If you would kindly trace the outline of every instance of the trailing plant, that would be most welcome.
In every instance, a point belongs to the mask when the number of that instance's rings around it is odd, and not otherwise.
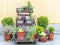
[[[34,27],[30,27],[29,29],[28,27],[28,32],[26,37],[28,37],[26,38],[33,42],[34,40],[34,34],[36,33],[36,29]]]
[[[19,30],[19,27],[13,27],[12,30],[12,36],[11,40],[14,40],[16,36],[16,32]]]
[[[40,26],[41,26],[45,29],[48,25],[48,18],[44,16],[39,16],[41,17],[37,18],[37,25]]]
[[[25,10],[26,9],[28,9],[27,6],[23,6],[17,10],[20,12],[21,12]]]
[[[27,6],[29,10],[29,15],[31,16],[33,12],[33,7],[30,2],[29,0],[28,2],[28,6]]]
[[[53,34],[55,29],[53,28],[55,27],[48,27],[49,33],[52,33]]]

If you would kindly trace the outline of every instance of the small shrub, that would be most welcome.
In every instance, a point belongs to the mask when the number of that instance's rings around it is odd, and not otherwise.
[[[3,26],[12,25],[14,24],[12,17],[6,17],[8,18],[4,18],[2,21]]]
[[[55,31],[54,27],[50,27],[48,28],[49,32],[50,33],[54,33],[54,29]]]
[[[45,29],[48,25],[48,18],[44,16],[39,16],[41,17],[37,18],[37,25],[40,26],[41,26]]]

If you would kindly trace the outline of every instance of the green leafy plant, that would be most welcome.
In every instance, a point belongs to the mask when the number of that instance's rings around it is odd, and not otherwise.
[[[12,25],[14,24],[12,17],[6,17],[8,18],[4,18],[2,21],[3,26]]]
[[[38,37],[43,31],[44,33],[44,28],[39,26],[36,26],[36,30]]]
[[[53,28],[55,27],[48,27],[49,32],[53,34],[55,29]]]
[[[27,6],[22,6],[22,7],[18,9],[20,13],[21,12],[24,11],[26,8],[28,10],[30,17],[32,15],[33,11],[33,7],[30,2],[29,0]]]
[[[19,29],[19,27],[13,27],[12,30],[12,36],[11,40],[14,40],[16,35],[16,33]]]
[[[37,26],[36,27],[37,34],[38,33],[44,32],[44,31],[43,27]]]
[[[33,27],[28,28],[29,31],[28,32],[26,37],[28,37],[26,38],[33,42],[34,40],[34,34],[36,33],[36,29]]]
[[[42,37],[46,37],[48,35],[44,32],[42,32],[38,34],[40,35],[38,36]]]
[[[21,6],[23,7],[19,8],[19,12],[21,12],[25,10],[25,9],[29,9],[28,8],[27,6]]]
[[[17,30],[19,31],[17,32],[23,32],[25,31],[21,28]]]
[[[29,0],[28,2],[28,6],[27,6],[29,10],[29,15],[31,16],[33,12],[33,7],[30,2]]]
[[[44,28],[40,26],[36,26],[35,25],[37,34],[39,37],[44,37],[48,35],[44,32]]]
[[[41,17],[37,18],[37,25],[40,26],[41,26],[45,29],[48,25],[48,18],[44,16],[39,16]]]

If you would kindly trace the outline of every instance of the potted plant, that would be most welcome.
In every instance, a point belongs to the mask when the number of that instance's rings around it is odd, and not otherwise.
[[[45,30],[47,28],[48,24],[48,18],[44,16],[39,16],[41,17],[37,18],[37,25],[40,26],[42,26]]]
[[[28,31],[26,37],[26,38],[32,42],[37,41],[35,40],[36,28],[35,30],[34,26],[30,27],[29,26]]]
[[[14,24],[13,19],[12,17],[7,17],[3,19],[2,22],[3,26],[8,26],[6,25],[10,26]]]
[[[24,30],[20,28],[20,30],[19,28],[17,32],[16,36],[17,34],[17,39],[22,40],[24,39],[25,35],[25,31]]]
[[[10,41],[11,39],[11,29],[10,29],[8,30],[4,33],[5,42],[6,41]]]
[[[11,29],[14,23],[13,24],[13,20],[12,17],[6,17],[8,18],[4,18],[2,21],[2,22],[4,29],[4,34],[5,40],[10,40],[11,38]]]
[[[47,35],[44,31],[44,28],[39,26],[38,27],[37,25],[36,30],[38,36],[38,40],[41,42],[46,42],[47,40]]]
[[[53,40],[54,34],[54,29],[55,31],[54,27],[50,27],[49,26],[48,31],[49,29],[48,40]]]

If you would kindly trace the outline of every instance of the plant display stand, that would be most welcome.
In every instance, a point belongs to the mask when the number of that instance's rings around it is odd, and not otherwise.
[[[17,13],[17,17],[16,22],[16,26],[21,28],[26,32],[28,32],[27,28],[35,25],[35,21],[34,20],[29,14],[28,9],[26,9],[21,12],[19,12],[20,10],[19,9],[21,8],[18,8],[16,9]],[[19,44],[24,45],[22,44],[26,45],[24,44],[29,45],[34,45],[32,44],[36,45],[36,42],[35,38],[33,42],[25,38],[24,40],[19,40],[18,38],[16,39],[15,40],[16,44],[19,45]]]
[[[34,20],[29,14],[29,12],[25,11],[29,9],[26,9],[21,12],[19,12],[20,10],[19,9],[21,8],[17,8],[16,10],[17,14],[16,25],[18,27],[23,28],[26,32],[27,28],[27,27],[34,26],[35,25],[35,21]]]

